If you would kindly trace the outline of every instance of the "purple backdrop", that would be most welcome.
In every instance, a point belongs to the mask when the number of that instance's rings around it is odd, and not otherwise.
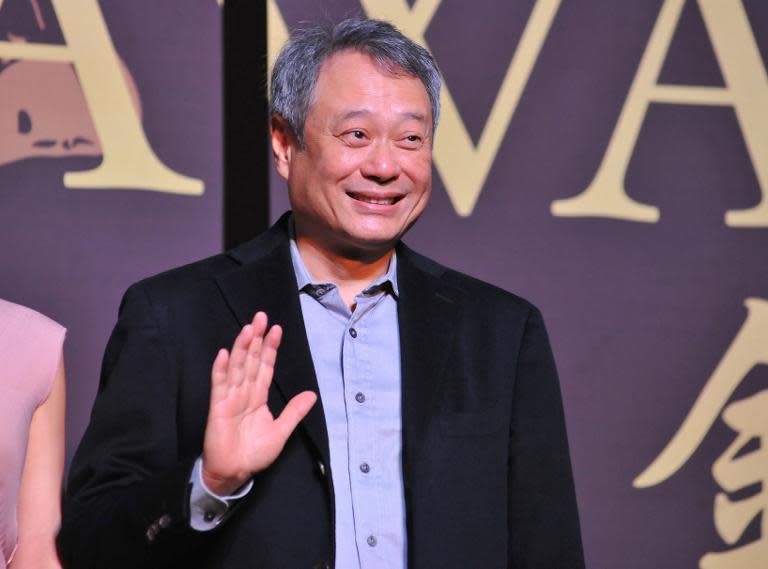
[[[57,157],[26,157],[0,165],[0,297],[33,307],[68,327],[65,356],[68,379],[68,453],[70,457],[87,423],[96,389],[102,352],[116,316],[121,295],[130,283],[160,271],[220,251],[222,242],[221,56],[220,9],[214,0],[203,2],[132,0],[103,0],[98,2],[115,48],[132,77],[139,94],[147,140],[159,159],[174,171],[203,181],[204,194],[195,196],[122,189],[68,189],[63,186],[64,173],[91,169],[102,160],[97,156],[68,156],[62,141],[81,132],[61,132],[56,146],[64,155]],[[12,113],[12,123],[1,122],[0,156],[17,143],[17,113],[26,109],[32,124],[31,136],[42,130],[67,129],[69,113],[88,113],[88,107],[68,108],[59,116],[46,116],[45,109],[57,105],[69,85],[43,84],[52,74],[44,74],[40,84],[22,85],[6,79],[18,64],[0,67],[0,114]],[[63,44],[59,21],[50,0],[5,0],[0,11],[0,41],[22,36],[29,42]],[[28,101],[42,98],[43,107],[30,109]],[[19,95],[18,107],[11,108],[11,96]]]
[[[552,216],[551,202],[580,194],[591,182],[605,154],[660,10],[670,2],[642,0],[592,1],[560,3],[472,213],[458,216],[437,168],[431,207],[406,239],[412,246],[444,263],[526,296],[543,308],[561,373],[588,564],[592,568],[696,567],[708,551],[744,552],[749,544],[766,545],[766,513],[761,508],[732,543],[726,543],[713,521],[713,499],[721,489],[711,470],[735,435],[719,418],[679,471],[656,485],[638,490],[632,484],[669,442],[746,321],[745,298],[768,298],[768,231],[765,224],[750,228],[726,226],[724,212],[753,207],[762,194],[733,106],[651,103],[629,163],[624,187],[632,198],[660,209],[658,223],[640,223],[620,219]],[[112,41],[138,91],[145,135],[160,160],[174,171],[203,181],[204,193],[197,196],[122,189],[67,189],[63,183],[64,173],[92,169],[100,162],[93,126],[78,122],[89,109],[70,92],[74,76],[64,63],[43,77],[62,76],[58,88],[13,78],[28,67],[0,60],[0,296],[36,308],[68,326],[66,349],[69,389],[68,443],[70,455],[85,426],[96,387],[100,359],[124,288],[139,278],[218,251],[221,246],[221,13],[216,1],[101,0],[100,5]],[[531,12],[545,0],[451,2],[441,1],[423,37],[437,58],[471,140],[477,143]],[[726,86],[698,2],[687,0],[658,80],[662,84]],[[51,0],[5,0],[0,9],[0,42],[64,43]],[[359,0],[278,0],[279,14],[289,27],[301,21],[363,13]],[[759,0],[718,0],[732,12],[743,4],[764,66],[768,56],[768,4]],[[741,379],[728,401],[741,401],[768,389],[768,367],[759,365]],[[730,494],[732,499],[766,496],[768,472],[750,472],[756,483]],[[287,207],[283,184],[273,174],[271,215],[273,219]],[[45,144],[27,148],[18,145],[31,132],[46,132]],[[768,438],[767,412],[759,424]],[[765,437],[750,449],[768,448]],[[378,7],[407,3],[387,0]],[[78,136],[91,142],[74,145]],[[768,102],[760,99],[764,117]]]

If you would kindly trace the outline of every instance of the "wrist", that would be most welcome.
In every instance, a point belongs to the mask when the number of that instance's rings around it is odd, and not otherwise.
[[[231,477],[223,476],[218,475],[207,470],[205,466],[205,462],[203,459],[200,473],[203,484],[206,489],[213,494],[219,497],[225,497],[234,494],[248,482],[250,475],[235,476]]]

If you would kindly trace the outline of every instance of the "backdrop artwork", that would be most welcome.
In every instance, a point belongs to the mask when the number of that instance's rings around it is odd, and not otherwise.
[[[299,23],[364,14],[390,20],[433,52],[445,78],[443,116],[434,146],[434,185],[431,205],[405,241],[443,263],[527,297],[544,312],[561,375],[588,566],[592,568],[764,568],[768,554],[768,96],[768,4],[760,0],[625,0],[621,2],[542,0],[452,2],[445,0],[267,0],[268,30],[255,27],[252,34],[268,34],[268,62]],[[138,279],[221,250],[223,222],[222,75],[222,3],[218,1],[0,0],[0,297],[34,307],[68,326],[66,357],[69,380],[68,449],[70,456],[84,429],[97,386],[100,361],[124,289]],[[285,187],[274,172],[269,189],[271,220],[288,208]]]
[[[97,385],[101,357],[123,292],[133,281],[219,251],[222,243],[221,54],[221,8],[213,1],[191,5],[183,1],[5,0],[0,3],[0,261],[0,297],[40,310],[68,327],[65,357],[68,376],[68,452],[70,459],[87,422]]]

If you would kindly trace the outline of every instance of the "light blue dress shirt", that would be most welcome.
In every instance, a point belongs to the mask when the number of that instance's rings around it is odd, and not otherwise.
[[[329,439],[331,470],[335,502],[336,569],[403,569],[406,565],[405,507],[402,468],[402,427],[400,354],[397,300],[396,256],[392,257],[387,272],[358,295],[354,312],[346,305],[335,283],[315,283],[300,258],[296,242],[291,240],[291,254],[298,285],[304,322],[323,406]]]
[[[407,565],[405,506],[402,466],[402,428],[400,351],[397,309],[398,288],[396,274],[396,255],[392,256],[387,272],[358,295],[354,312],[347,307],[335,283],[314,283],[301,258],[295,240],[291,239],[291,257],[296,278],[304,322],[322,402],[329,439],[330,467],[335,499],[335,517],[336,569],[405,569]],[[191,526],[200,531],[210,530],[226,518],[231,506],[250,491],[252,481],[234,496],[216,497],[206,488],[201,476],[201,459],[197,459],[191,477],[192,489],[190,498]]]

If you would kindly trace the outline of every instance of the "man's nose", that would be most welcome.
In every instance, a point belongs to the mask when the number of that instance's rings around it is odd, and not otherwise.
[[[401,174],[401,169],[396,149],[394,149],[389,141],[377,141],[369,147],[369,152],[361,168],[362,175],[366,178],[373,180],[380,184],[385,184],[397,178]]]

